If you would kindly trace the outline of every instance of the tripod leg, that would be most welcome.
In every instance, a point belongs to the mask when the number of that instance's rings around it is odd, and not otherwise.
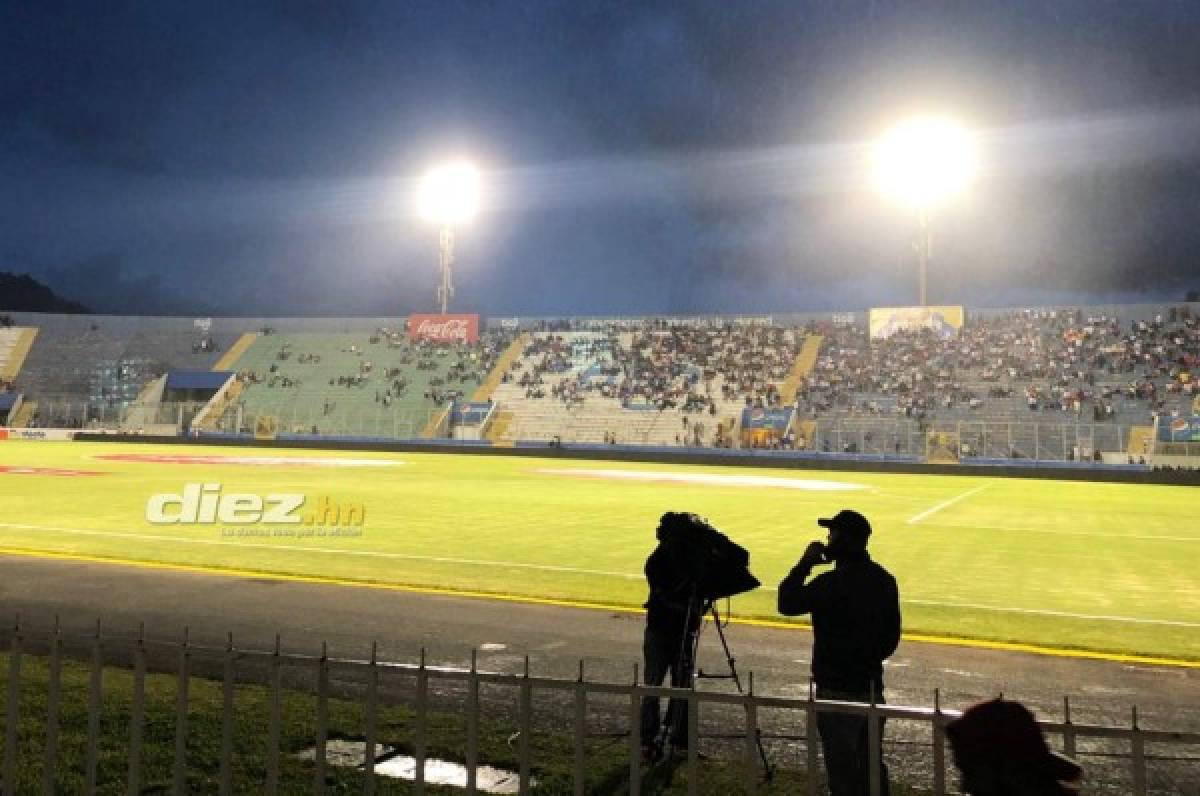
[[[695,685],[694,671],[696,651],[699,638],[699,632],[686,632],[680,647],[680,654],[672,673],[671,687],[679,689],[693,689]],[[686,747],[689,742],[687,726],[688,710],[688,701],[684,699],[672,698],[669,702],[666,720],[664,726],[664,740],[675,747]]]
[[[696,628],[692,628],[693,616],[702,619],[710,604],[702,602],[693,590],[685,616],[676,664],[672,672],[672,687],[682,689],[695,689],[695,664],[698,648],[700,629],[698,620]],[[663,743],[669,742],[675,747],[685,747],[695,739],[688,738],[688,700],[670,699],[662,735]]]
[[[691,632],[690,627],[697,607],[694,593],[688,604],[681,630],[678,652],[671,668],[671,688],[689,688],[694,686],[692,674],[698,637],[698,632]],[[687,703],[676,698],[670,698],[668,702],[667,710],[657,740],[658,748],[665,748],[669,742],[673,744],[682,738],[686,738],[686,709]]]
[[[731,676],[739,693],[743,692],[739,676],[736,669],[735,661],[728,644],[715,605],[710,607],[714,625],[715,626],[730,669]]]
[[[730,675],[739,693],[744,693],[736,667],[734,658],[727,642],[715,605],[711,605],[710,609],[712,614],[713,623],[717,629],[718,636],[721,642],[730,670]],[[764,772],[764,777],[767,782],[772,781],[774,771],[768,759],[762,740],[761,729],[756,726],[754,730],[755,740]]]

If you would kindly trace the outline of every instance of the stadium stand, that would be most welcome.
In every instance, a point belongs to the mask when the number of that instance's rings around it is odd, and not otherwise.
[[[730,446],[744,407],[783,407],[780,386],[797,367],[797,331],[776,326],[703,328],[649,321],[632,330],[614,325],[599,330],[535,333],[495,396],[506,413],[504,430],[490,435],[496,441],[536,440],[568,442]]]
[[[192,319],[168,318],[12,313],[15,321],[39,329],[14,385],[38,404],[29,421],[30,425],[72,427],[95,426],[119,426],[123,413],[133,404],[146,385],[173,367],[208,369],[224,344],[233,340],[227,333],[200,331]]]
[[[217,424],[222,430],[252,430],[258,417],[273,417],[283,433],[416,438],[446,413],[450,402],[476,392],[493,369],[494,363],[512,340],[508,333],[485,333],[478,344],[447,346],[410,342],[398,328],[380,327],[372,331],[329,333],[270,333],[257,336],[232,365],[240,385],[240,394],[225,407]]]
[[[1120,321],[1117,317],[1074,309],[1009,313],[969,323],[958,338],[941,339],[926,330],[897,333],[885,340],[869,340],[865,330],[857,326],[830,329],[814,372],[796,390],[796,408],[816,422],[820,450],[865,453],[917,453],[928,441],[928,432],[958,433],[963,454],[991,458],[1032,458],[1048,451],[1060,458],[1076,458],[1102,450],[1125,450],[1130,428],[1187,413],[1198,388],[1192,376],[1200,356],[1200,328],[1188,308],[1176,308],[1147,320]]]
[[[563,443],[785,448],[848,455],[941,459],[1096,459],[1101,453],[1138,458],[1153,450],[1163,428],[1184,428],[1200,410],[1200,307],[1137,306],[968,312],[960,333],[943,337],[927,331],[898,329],[886,339],[870,340],[864,312],[785,317],[781,319],[641,319],[526,321],[520,337],[514,328],[486,331],[476,345],[448,347],[412,343],[388,319],[186,319],[16,314],[15,323],[38,334],[11,389],[24,395],[10,413],[9,423],[142,429],[165,422],[181,429],[250,433],[260,425],[288,433],[397,438],[428,436],[489,440],[492,444]],[[216,393],[208,406],[161,408],[160,378],[171,370],[235,369],[240,377]],[[10,361],[31,332],[0,328],[0,364]],[[463,411],[465,400],[492,407],[485,412]]]

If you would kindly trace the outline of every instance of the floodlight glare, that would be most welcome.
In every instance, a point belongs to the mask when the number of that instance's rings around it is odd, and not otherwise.
[[[446,226],[458,225],[470,221],[478,210],[480,190],[480,178],[478,170],[467,162],[459,161],[439,166],[427,173],[420,183],[418,201],[420,215],[427,220]]]
[[[428,172],[420,182],[417,195],[418,211],[421,217],[439,226],[439,284],[436,291],[442,315],[448,313],[449,301],[454,296],[453,274],[455,228],[469,222],[478,210],[480,194],[480,175],[475,167],[464,161],[456,161],[441,165]]]
[[[875,149],[876,174],[879,188],[887,196],[923,211],[961,193],[973,176],[976,162],[974,142],[962,126],[947,118],[928,117],[909,120],[891,129],[877,143]]]

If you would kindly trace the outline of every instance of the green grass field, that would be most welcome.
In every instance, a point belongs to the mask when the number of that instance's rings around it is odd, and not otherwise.
[[[867,514],[875,528],[871,551],[899,580],[906,632],[972,638],[1200,661],[1200,524],[1196,520],[1200,492],[1191,487],[666,465],[502,457],[279,450],[218,447],[0,441],[0,548],[82,555],[639,606],[646,595],[641,565],[653,546],[656,520],[664,510],[692,510],[705,516],[751,552],[751,567],[765,587],[732,601],[736,616],[777,619],[774,588],[810,539],[824,537],[814,520],[848,506]],[[359,536],[321,536],[313,526],[294,525],[311,536],[236,536],[219,524],[152,524],[146,520],[147,501],[154,493],[180,493],[186,483],[220,483],[223,493],[304,493],[311,508],[324,495],[341,504],[362,503],[366,516]],[[278,457],[282,459],[388,460],[399,464],[383,467],[339,467],[287,464],[175,463],[109,460],[98,456]],[[821,481],[852,488],[846,492],[724,482],[710,476]],[[97,477],[12,472],[14,467],[98,471]],[[622,477],[578,471],[623,471]]]

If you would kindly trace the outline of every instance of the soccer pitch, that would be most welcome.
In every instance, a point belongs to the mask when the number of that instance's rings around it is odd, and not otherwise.
[[[809,540],[825,536],[815,519],[852,506],[873,522],[872,555],[897,575],[906,632],[1200,661],[1200,525],[1195,521],[1198,490],[1188,487],[972,477],[811,471],[486,456],[222,447],[0,441],[0,549],[215,568],[636,607],[646,598],[642,562],[653,547],[657,519],[664,510],[696,511],[748,549],[762,588],[732,600],[736,617],[777,620],[774,590]],[[297,517],[324,505],[362,508],[362,523],[317,524],[268,522],[221,523],[149,522],[146,509],[156,494],[185,496],[187,484],[218,484],[205,494],[244,495],[301,494],[307,500]],[[167,520],[189,514],[182,502],[170,499],[161,505]]]

